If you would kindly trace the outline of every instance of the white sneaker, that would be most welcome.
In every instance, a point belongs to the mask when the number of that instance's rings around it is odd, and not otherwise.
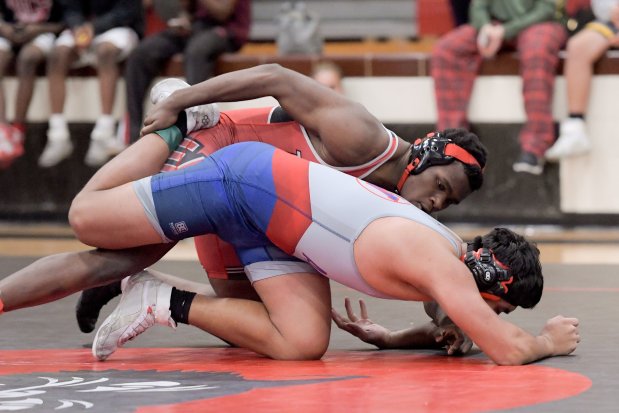
[[[38,160],[38,165],[43,168],[53,167],[71,155],[73,151],[73,145],[70,139],[68,129],[48,129],[47,134],[47,143],[41,155]]]
[[[187,116],[187,131],[190,132],[201,129],[209,128],[215,126],[219,121],[220,113],[217,103],[195,106],[185,109]],[[190,85],[182,80],[177,78],[168,78],[157,83],[152,87],[150,95],[151,103],[156,104],[170,96],[174,91],[190,87]]]
[[[110,157],[110,147],[114,144],[115,138],[113,130],[106,131],[95,128],[91,133],[89,147],[84,159],[85,164],[90,167],[99,167],[106,163]]]
[[[586,133],[585,124],[584,120],[576,118],[568,118],[561,123],[560,128],[560,133],[559,137],[552,147],[547,150],[544,157],[549,161],[555,162],[566,157],[581,155],[590,151],[591,145]]]
[[[156,83],[152,88],[150,92],[150,99],[151,103],[156,104],[163,100],[167,99],[173,92],[182,89],[190,87],[188,83],[178,78],[166,78]]]
[[[172,319],[169,307],[172,288],[173,287],[154,277],[146,270],[125,279],[122,286],[123,292],[119,303],[115,310],[108,316],[97,331],[92,347],[92,353],[98,360],[102,361],[106,359],[128,341],[133,339],[155,324],[162,324],[176,329],[176,322]]]

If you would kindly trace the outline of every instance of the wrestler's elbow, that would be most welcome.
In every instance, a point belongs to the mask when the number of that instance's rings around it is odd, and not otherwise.
[[[268,63],[270,64],[261,65],[258,70],[260,74],[259,82],[266,91],[265,93],[271,93],[278,95],[284,91],[289,90],[290,84],[294,83],[294,76],[298,75],[298,74],[284,67],[277,63]]]
[[[524,359],[515,354],[504,354],[497,357],[490,357],[497,365],[502,366],[517,366],[525,364]]]

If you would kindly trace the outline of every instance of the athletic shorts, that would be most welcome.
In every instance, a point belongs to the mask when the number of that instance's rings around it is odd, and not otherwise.
[[[56,38],[56,35],[52,33],[42,33],[36,37],[30,42],[27,44],[32,44],[40,50],[47,56],[52,49]],[[5,51],[9,51],[15,48],[9,40],[5,39],[7,38],[0,37],[0,50]]]
[[[81,53],[78,60],[71,66],[75,68],[89,66],[96,66],[97,62],[95,48],[102,43],[110,43],[120,50],[118,61],[124,61],[137,45],[139,41],[139,37],[133,29],[125,27],[115,27],[94,37],[90,47],[83,53]],[[72,30],[66,28],[59,36],[55,43],[55,46],[65,46],[71,48],[75,48],[75,39]]]
[[[205,234],[215,234],[232,245],[252,282],[278,275],[302,272],[317,273],[310,265],[286,253],[272,243],[266,235],[275,206],[279,199],[270,173],[273,147],[267,145],[237,144],[223,149],[193,166],[175,171],[163,173],[134,182],[134,191],[140,200],[153,227],[159,234],[164,243]],[[255,148],[261,149],[257,154]]]

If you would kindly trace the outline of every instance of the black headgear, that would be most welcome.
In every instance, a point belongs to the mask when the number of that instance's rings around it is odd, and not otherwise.
[[[475,280],[479,290],[484,297],[495,300],[499,298],[506,299],[506,295],[508,291],[508,285],[513,282],[513,276],[509,275],[508,267],[497,260],[491,250],[480,245],[480,239],[475,242],[468,245],[467,252],[463,258],[465,264],[471,272]]]
[[[424,138],[415,140],[411,148],[411,153],[408,165],[400,178],[396,188],[396,192],[400,192],[408,176],[412,174],[415,175],[422,172],[430,166],[445,165],[452,163],[456,159],[468,165],[474,165],[481,168],[474,156],[461,147],[457,145],[450,139],[445,137],[439,132],[431,132]]]

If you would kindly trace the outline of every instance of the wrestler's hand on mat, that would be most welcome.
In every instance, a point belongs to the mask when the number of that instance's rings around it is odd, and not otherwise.
[[[540,335],[547,338],[552,345],[552,356],[571,354],[575,349],[580,341],[580,337],[578,329],[579,321],[575,318],[567,318],[560,315],[548,320],[546,324],[542,330]]]
[[[339,328],[348,332],[365,342],[376,346],[380,348],[386,348],[388,344],[391,335],[391,331],[380,325],[375,323],[368,318],[367,309],[365,303],[361,298],[359,301],[361,318],[357,317],[352,309],[349,297],[345,299],[345,306],[348,318],[343,317],[334,309],[332,309],[332,318]]]
[[[170,98],[163,100],[151,108],[145,118],[143,124],[144,126],[141,131],[141,136],[144,136],[148,134],[174,125],[177,120],[179,114],[184,108],[178,108],[174,105],[172,96]]]
[[[446,350],[448,355],[463,355],[467,353],[471,350],[473,343],[454,323],[450,325],[445,325],[440,327],[436,327],[432,332],[437,344],[442,345]]]
[[[473,343],[453,322],[436,302],[431,301],[429,302],[424,302],[424,309],[426,313],[432,320],[434,327],[430,333],[431,333],[438,344],[443,346],[447,351],[448,355],[462,355],[468,353],[472,347]]]

